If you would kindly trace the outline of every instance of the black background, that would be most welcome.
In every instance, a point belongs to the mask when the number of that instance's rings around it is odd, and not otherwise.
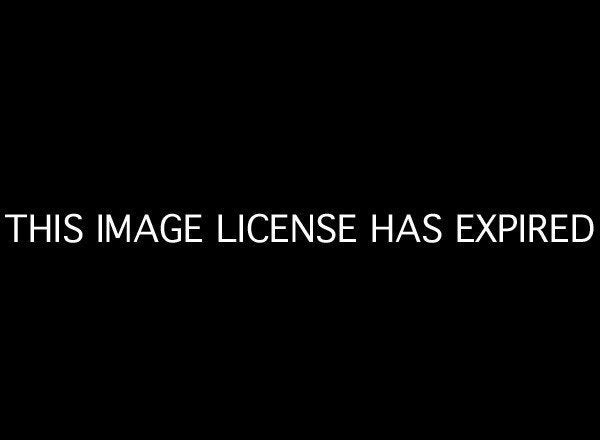
[[[271,246],[259,248],[178,247],[14,246],[3,240],[3,324],[11,413],[22,416],[37,408],[53,426],[82,420],[88,426],[108,427],[114,421],[133,420],[135,426],[174,430],[187,421],[203,426],[207,419],[226,429],[273,428],[281,422],[288,433],[328,420],[331,430],[401,428],[407,419],[427,430],[473,428],[481,421],[488,430],[511,429],[515,422],[532,421],[531,427],[573,428],[573,413],[582,421],[588,412],[585,398],[593,392],[593,342],[597,335],[594,275],[597,241],[586,245],[518,246],[461,246],[455,243],[453,219],[457,213],[585,213],[597,219],[593,154],[597,94],[591,30],[580,17],[549,20],[539,15],[451,11],[310,14],[237,10],[218,15],[211,11],[153,15],[120,13],[100,20],[99,12],[63,22],[29,12],[7,34],[3,63],[3,109],[2,212],[42,213],[151,212],[201,213],[209,218],[219,212],[355,212],[361,214],[361,244],[318,247]],[[373,213],[440,213],[447,222],[444,241],[438,246],[371,247],[365,221]]]

